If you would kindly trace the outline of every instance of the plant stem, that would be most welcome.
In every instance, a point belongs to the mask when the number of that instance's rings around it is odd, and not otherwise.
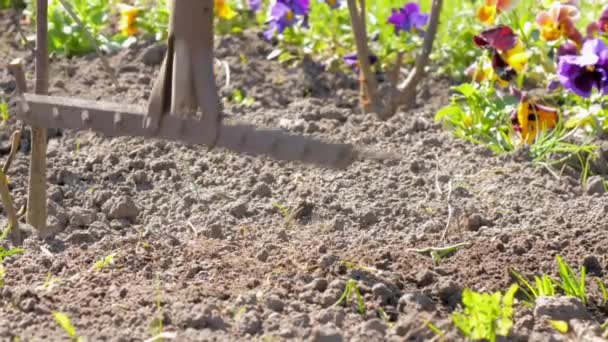
[[[44,128],[32,126],[31,131],[32,140],[31,161],[29,173],[29,178],[27,222],[37,229],[41,237],[47,237],[48,233],[46,230],[47,206],[46,199],[47,195],[46,172],[47,130]],[[47,22],[48,14],[48,0],[37,0],[36,31],[35,85],[34,93],[45,95],[48,93],[48,26]]]
[[[425,36],[421,53],[417,56],[415,66],[408,76],[408,77],[400,87],[399,104],[411,107],[415,102],[417,85],[422,79],[425,74],[425,69],[428,63],[433,46],[439,24],[439,20],[442,6],[443,0],[433,0],[432,4],[429,24]],[[395,114],[394,111],[391,113],[385,113],[386,115],[385,119]]]
[[[372,72],[369,60],[370,52],[369,48],[367,44],[368,39],[366,30],[365,11],[365,0],[359,0],[359,6],[357,6],[357,0],[347,0],[356,46],[358,63],[360,70],[360,88],[361,97],[360,99],[362,111],[366,113],[374,112],[379,113],[383,111],[383,107],[378,95],[377,84],[375,77]]]

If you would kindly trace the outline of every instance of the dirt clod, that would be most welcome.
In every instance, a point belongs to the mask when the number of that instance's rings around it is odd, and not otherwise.
[[[577,298],[571,297],[540,297],[536,299],[534,311],[534,317],[539,318],[545,316],[553,320],[562,320],[567,321],[573,319],[578,319],[587,320],[591,318],[589,313],[581,302]]]
[[[107,216],[111,219],[121,220],[122,219],[134,221],[137,217],[139,213],[139,209],[136,205],[132,198],[125,196],[121,196],[119,197],[113,197],[104,203],[101,209]]]

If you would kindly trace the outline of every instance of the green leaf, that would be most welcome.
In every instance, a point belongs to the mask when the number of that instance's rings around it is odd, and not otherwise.
[[[459,105],[453,104],[441,108],[435,115],[435,118],[434,118],[436,122],[440,121],[446,117],[447,116],[453,116],[457,115],[461,116],[466,114],[465,113],[462,108]]]
[[[14,248],[7,250],[1,247],[0,248],[0,262],[2,262],[4,258],[8,257],[25,252],[25,249],[21,248]]]
[[[440,336],[444,336],[445,334],[445,332],[431,322],[428,322],[427,325],[427,327],[437,335]]]
[[[9,114],[8,105],[7,103],[3,98],[1,102],[0,100],[0,120],[4,123],[8,121],[10,117]]]
[[[556,330],[562,334],[567,334],[569,330],[569,327],[568,322],[560,320],[548,320],[548,321]]]
[[[454,89],[459,92],[463,94],[466,98],[470,98],[471,97],[479,91],[471,84],[469,83],[464,83],[460,85],[455,87]]]
[[[61,312],[53,311],[52,314],[56,321],[60,326],[66,333],[70,338],[76,341],[80,340],[78,337],[76,330],[70,319],[66,314]]]

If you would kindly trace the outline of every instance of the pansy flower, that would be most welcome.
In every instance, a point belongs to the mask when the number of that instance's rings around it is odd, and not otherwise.
[[[559,78],[562,85],[567,89],[583,97],[590,97],[593,90],[595,88],[604,95],[608,95],[608,47],[604,42],[599,39],[590,39],[585,42],[581,50],[581,55],[565,55],[559,58],[558,69]]]
[[[340,0],[325,0],[325,2],[331,9],[335,9],[339,8],[341,4]]]
[[[140,10],[136,7],[125,4],[120,4],[119,7],[120,13],[119,28],[122,34],[126,36],[132,36],[138,34],[138,29],[136,25],[137,18]]]
[[[269,28],[264,34],[265,38],[271,40],[275,33],[282,34],[287,27],[291,27],[296,23],[298,15],[304,16],[303,23],[306,25],[308,15],[310,8],[309,0],[277,0],[275,4],[271,9],[270,13]]]
[[[484,31],[474,37],[474,41],[477,46],[489,50],[491,54],[492,66],[498,78],[504,83],[510,81],[519,73],[523,72],[529,57],[521,40],[516,36],[511,28],[507,26],[502,25]]]
[[[477,10],[477,16],[480,21],[486,24],[490,25],[494,23],[497,16],[501,13],[509,10],[516,6],[518,1],[516,0],[484,0],[484,4]]]
[[[421,12],[418,4],[413,2],[405,4],[403,8],[399,9],[393,9],[391,15],[388,19],[388,23],[392,24],[395,28],[395,34],[399,34],[400,31],[410,32],[414,32],[419,29],[420,29],[426,25],[429,19],[429,15]]]
[[[547,106],[541,105],[530,100],[524,98],[519,104],[516,110],[511,117],[512,126],[514,131],[520,134],[522,140],[531,145],[540,133],[548,129],[553,129],[556,125],[559,117],[557,109]]]
[[[345,55],[343,58],[345,64],[350,67],[357,73],[359,73],[360,69],[359,64],[357,53],[350,53],[352,54]],[[378,61],[378,57],[374,54],[370,54],[369,57],[369,65],[373,65]]]
[[[579,47],[582,45],[583,39],[582,35],[576,28],[574,22],[580,17],[580,13],[576,6],[565,4],[559,2],[555,2],[551,6],[548,11],[540,11],[535,19],[540,28],[541,36],[548,41],[554,41],[562,37],[565,37],[575,42]]]
[[[227,1],[228,0],[214,0],[215,8],[215,12],[218,17],[222,19],[229,20],[235,17],[237,14],[230,6]]]
[[[606,7],[603,11],[598,21],[597,20],[598,27],[600,32],[607,34],[608,34],[608,7]]]
[[[262,7],[262,0],[249,0],[249,7],[252,12],[259,12]]]

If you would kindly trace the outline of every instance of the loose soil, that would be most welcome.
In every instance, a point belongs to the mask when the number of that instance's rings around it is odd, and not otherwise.
[[[257,100],[250,108],[225,101],[226,114],[254,124],[398,153],[399,161],[360,161],[343,171],[279,162],[177,143],[138,138],[107,138],[91,132],[53,132],[48,149],[49,224],[58,234],[45,242],[32,235],[24,242],[25,254],[5,260],[5,285],[0,291],[0,339],[28,341],[68,340],[50,313],[59,310],[69,315],[79,334],[88,340],[143,341],[164,330],[180,341],[227,340],[298,340],[327,341],[426,340],[438,337],[424,325],[430,321],[445,331],[449,340],[462,340],[448,316],[457,307],[464,287],[484,291],[506,290],[512,282],[508,268],[514,268],[527,276],[544,272],[556,275],[555,255],[560,255],[573,265],[585,264],[591,276],[607,281],[608,204],[601,188],[582,187],[577,174],[556,175],[531,165],[524,152],[498,158],[489,151],[454,138],[432,119],[436,110],[448,102],[449,82],[437,78],[425,81],[415,110],[400,112],[385,123],[357,110],[357,83],[355,75],[328,73],[309,59],[290,67],[265,58],[273,47],[259,39],[255,33],[226,37],[217,40],[217,57],[230,65],[230,84],[225,86],[221,67],[217,70],[225,99],[237,88]],[[111,56],[111,63],[118,73],[120,86],[114,89],[98,58],[91,56],[70,59],[54,57],[51,61],[50,94],[145,105],[164,48],[145,41]],[[508,340],[566,340],[577,333],[584,340],[599,339],[606,311],[595,283],[589,278],[590,304],[584,308],[570,299],[547,300],[533,309],[518,305],[515,326]],[[0,26],[0,60],[4,63],[16,57],[25,58],[30,84],[33,79],[33,54],[18,43],[16,32],[3,13]],[[20,206],[26,198],[29,144],[27,138],[9,173],[13,197]],[[366,304],[366,314],[358,314],[356,305],[334,306],[349,279],[356,279]],[[435,265],[430,257],[411,249],[452,245],[461,242],[470,243]],[[572,320],[570,336],[559,335],[546,320],[563,315]],[[6,156],[10,135],[19,125],[12,119],[0,128],[1,152]],[[16,84],[5,69],[0,72],[0,91],[12,96]],[[96,261],[113,254],[115,262],[100,270],[92,269]]]

